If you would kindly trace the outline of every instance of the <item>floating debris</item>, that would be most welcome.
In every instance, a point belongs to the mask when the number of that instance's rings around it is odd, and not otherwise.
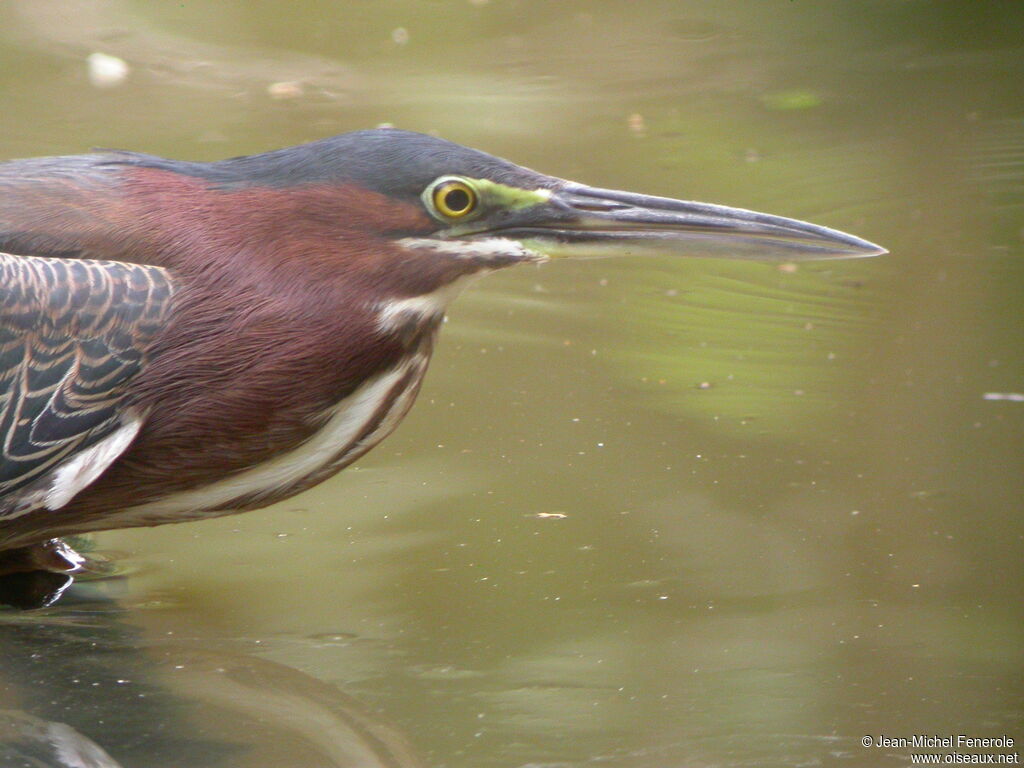
[[[127,78],[130,71],[129,65],[122,58],[98,52],[94,52],[89,55],[86,60],[89,81],[96,88],[110,88],[122,84]]]
[[[628,130],[635,136],[639,138],[646,136],[647,130],[646,123],[643,116],[638,113],[632,113],[627,119]]]
[[[305,89],[301,82],[295,81],[281,81],[270,84],[267,88],[267,93],[272,99],[279,100],[289,100],[299,98],[304,95]]]
[[[983,400],[994,401],[1024,402],[1024,393],[1010,392],[987,392],[982,395]]]

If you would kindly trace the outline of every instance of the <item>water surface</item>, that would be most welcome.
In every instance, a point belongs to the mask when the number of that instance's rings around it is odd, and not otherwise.
[[[242,154],[384,123],[439,134],[557,175],[595,184],[761,209],[851,231],[890,248],[885,258],[789,266],[665,258],[560,263],[491,276],[455,303],[418,404],[394,436],[350,470],[310,492],[264,511],[197,524],[99,534],[91,545],[120,564],[122,578],[75,585],[59,605],[41,612],[0,615],[0,737],[9,765],[65,765],[73,748],[106,768],[421,765],[449,768],[906,765],[913,749],[861,747],[863,735],[959,734],[1022,738],[1022,435],[1024,350],[1024,12],[1010,3],[914,2],[321,2],[187,4],[68,2],[8,4],[0,30],[0,156],[16,157],[114,146],[197,160]],[[84,58],[96,50],[123,57],[133,70],[122,86],[98,90],[87,81]]]

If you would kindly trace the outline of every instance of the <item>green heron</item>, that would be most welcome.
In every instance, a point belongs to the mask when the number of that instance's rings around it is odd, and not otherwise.
[[[209,163],[182,162],[124,151],[0,163],[0,559],[9,571],[50,567],[73,568],[77,560],[54,537],[88,531],[179,522],[264,507],[318,484],[362,456],[395,428],[417,396],[446,307],[468,277],[514,265],[579,254],[624,254],[640,251],[793,259],[876,255],[885,250],[855,236],[804,222],[735,208],[600,189],[541,174],[473,149],[418,133],[383,129],[345,134],[296,147]]]

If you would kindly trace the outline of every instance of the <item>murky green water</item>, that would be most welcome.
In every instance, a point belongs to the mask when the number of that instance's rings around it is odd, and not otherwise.
[[[907,765],[914,748],[860,746],[864,734],[1004,736],[1024,741],[1022,402],[1001,396],[1024,391],[1024,14],[1019,4],[964,2],[318,2],[260,3],[21,2],[0,5],[0,157],[69,153],[110,145],[199,160],[256,151],[386,122],[440,134],[557,175],[597,184],[768,210],[852,231],[891,248],[885,258],[780,269],[777,265],[661,259],[562,263],[492,276],[456,303],[419,402],[399,431],[357,466],[302,497],[264,511],[198,524],[97,535],[93,546],[122,564],[124,578],[76,585],[62,603],[39,613],[0,613],[0,760],[4,766],[443,766],[448,768]],[[86,80],[84,57],[95,50],[123,56],[133,68],[127,83],[101,91]]]

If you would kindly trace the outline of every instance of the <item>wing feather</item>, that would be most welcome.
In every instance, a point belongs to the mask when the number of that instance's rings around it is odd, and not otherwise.
[[[22,514],[43,503],[53,508],[55,498],[61,505],[95,478],[126,448],[141,424],[141,415],[133,412],[127,399],[130,383],[146,364],[148,349],[170,313],[173,293],[173,282],[165,270],[152,266],[117,262],[20,256],[0,253],[0,519]],[[52,487],[59,480],[65,488]]]

